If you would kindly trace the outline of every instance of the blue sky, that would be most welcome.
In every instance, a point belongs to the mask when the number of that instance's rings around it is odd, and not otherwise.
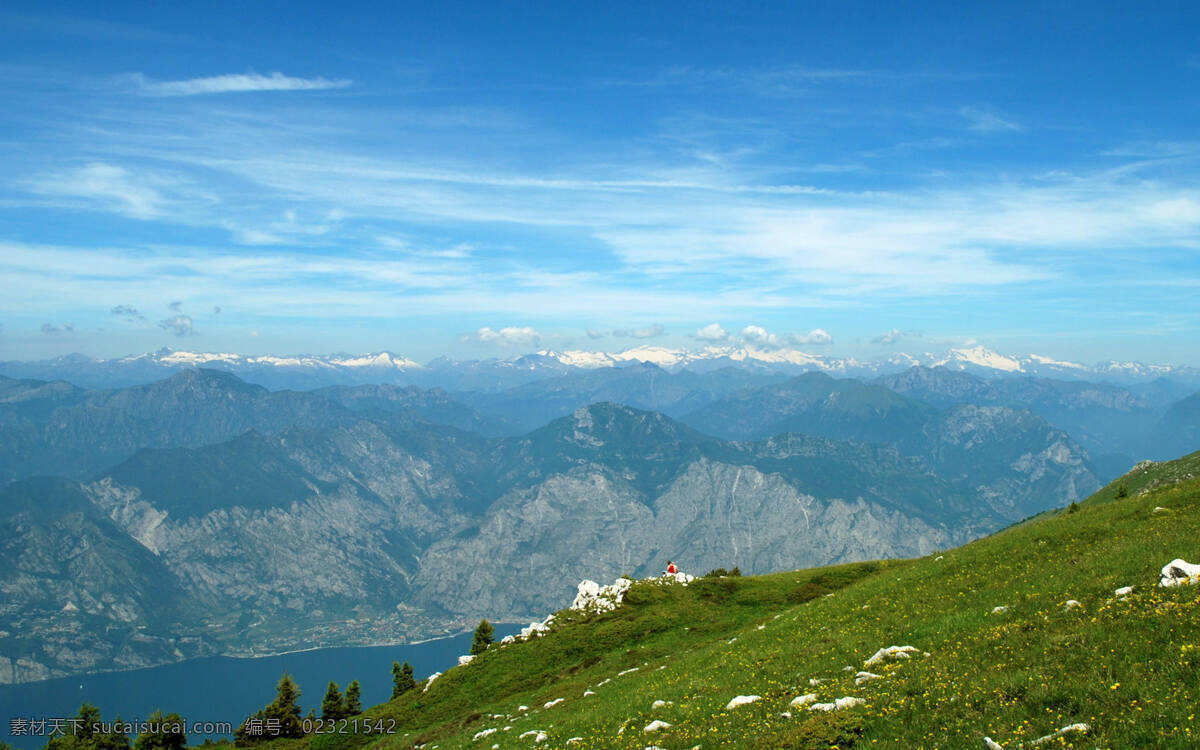
[[[717,322],[728,343],[764,339],[819,353],[868,357],[975,342],[1009,353],[1037,353],[1089,362],[1112,358],[1200,365],[1200,12],[1194,4],[968,3],[611,3],[438,4],[283,3],[123,4],[8,2],[0,17],[0,359],[38,358],[77,351],[105,357],[160,348],[267,353],[394,351],[413,358],[506,356],[542,347],[622,350],[639,344],[700,347]]]

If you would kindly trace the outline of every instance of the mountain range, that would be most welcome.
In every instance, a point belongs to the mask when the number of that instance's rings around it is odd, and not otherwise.
[[[86,389],[60,382],[0,379],[1,557],[0,680],[23,681],[88,671],[129,668],[209,653],[267,653],[312,646],[403,641],[461,629],[484,617],[510,622],[559,607],[578,578],[655,573],[670,557],[696,569],[738,566],[749,573],[870,558],[919,555],[965,541],[1035,513],[1084,497],[1101,484],[1097,470],[1077,441],[1030,410],[990,404],[930,404],[875,384],[812,373],[791,379],[727,369],[698,373],[637,365],[574,373],[498,392],[457,394],[402,385],[331,386],[308,391],[272,391],[223,371],[188,368],[160,382],[115,389]],[[614,398],[629,392],[679,416],[593,398],[600,391]],[[522,409],[545,422],[530,431],[519,426]]]
[[[458,361],[440,357],[424,364],[393,353],[276,356],[178,351],[166,347],[155,352],[101,360],[76,353],[42,361],[0,361],[0,373],[15,378],[63,380],[86,387],[120,387],[157,381],[184,368],[220,369],[273,389],[310,389],[328,385],[371,384],[402,384],[444,388],[449,391],[488,391],[501,390],[555,375],[638,364],[652,364],[671,372],[686,370],[698,373],[730,368],[753,372],[793,375],[814,370],[841,377],[869,378],[900,372],[913,367],[938,368],[975,374],[986,378],[1024,376],[1137,385],[1164,379],[1176,399],[1200,389],[1200,368],[1113,360],[1089,365],[1037,355],[1010,356],[978,346],[949,349],[940,353],[897,353],[872,361],[833,357],[785,348],[759,348],[751,346],[711,346],[695,349],[643,346],[619,352],[545,350],[508,358]]]

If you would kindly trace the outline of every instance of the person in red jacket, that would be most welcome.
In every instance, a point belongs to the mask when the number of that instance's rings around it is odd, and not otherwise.
[[[673,575],[677,573],[678,569],[676,565],[671,561],[668,561],[666,570],[667,574]]]

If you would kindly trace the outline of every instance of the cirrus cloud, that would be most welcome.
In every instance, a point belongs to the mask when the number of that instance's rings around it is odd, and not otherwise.
[[[342,79],[332,80],[321,77],[307,78],[288,76],[277,71],[268,75],[251,73],[243,74],[231,74],[170,81],[154,81],[141,74],[134,74],[129,77],[134,83],[138,92],[146,95],[167,97],[249,92],[278,91],[300,91],[338,89],[350,86],[353,82]]]

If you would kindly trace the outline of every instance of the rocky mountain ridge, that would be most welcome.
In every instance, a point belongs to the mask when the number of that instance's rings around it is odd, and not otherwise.
[[[427,421],[412,405],[446,409],[445,396],[373,391],[270,392],[215,371],[196,371],[125,392],[90,392],[33,383],[5,384],[10,402],[0,403],[4,439],[27,453],[43,448],[66,466],[80,467],[72,480],[19,478],[0,491],[0,526],[6,541],[0,647],[11,680],[35,679],[91,669],[127,668],[208,652],[263,653],[307,646],[396,641],[462,628],[482,616],[513,620],[558,607],[579,577],[654,573],[669,556],[697,569],[737,565],[749,572],[885,556],[913,556],[963,541],[1037,511],[1084,496],[1098,484],[1081,448],[1030,413],[1015,419],[1000,407],[955,407],[921,453],[892,445],[787,433],[747,443],[717,439],[662,414],[611,403],[591,404],[523,436],[492,438]],[[110,570],[157,570],[131,601],[120,598]],[[58,582],[77,547],[97,558],[71,572],[71,587]],[[87,424],[92,443],[42,426]],[[129,452],[115,466],[89,473],[82,469],[119,452]],[[36,508],[40,495],[51,491],[59,500]]]

